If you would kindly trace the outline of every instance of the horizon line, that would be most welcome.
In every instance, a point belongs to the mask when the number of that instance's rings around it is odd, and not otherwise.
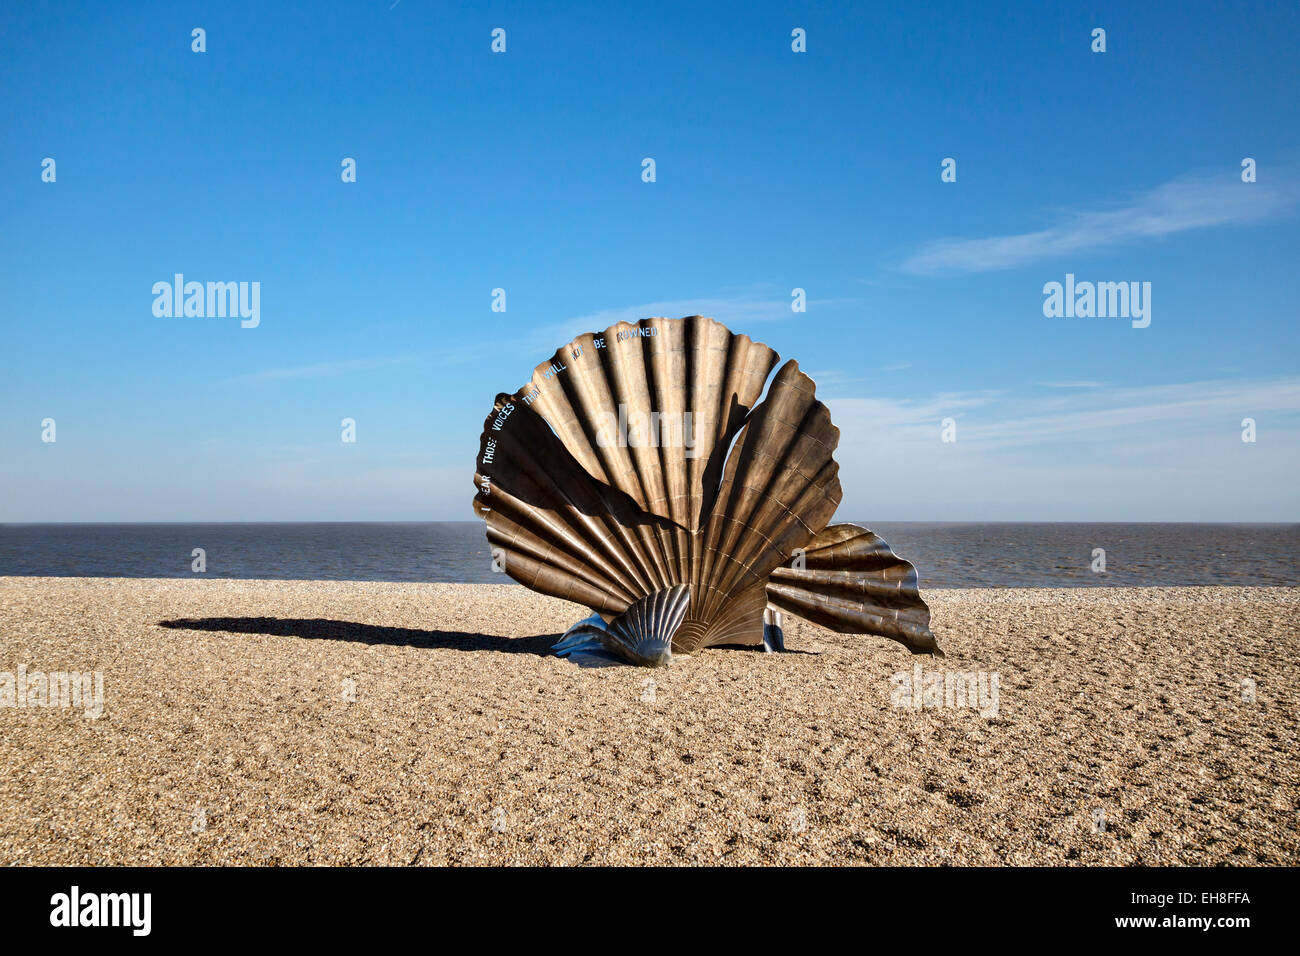
[[[313,519],[309,520],[258,520],[78,521],[0,521],[0,527],[22,527],[94,525],[101,526],[149,525],[155,526],[178,525],[289,525],[344,524],[367,525],[434,524],[487,524],[477,519]],[[1300,525],[1300,520],[1148,520],[1114,519],[1097,520],[1081,519],[908,519],[889,519],[871,523],[879,525],[894,524],[958,524],[981,525],[1055,524],[1173,525]],[[841,521],[830,521],[827,526],[848,523],[866,526],[864,522],[846,519]]]

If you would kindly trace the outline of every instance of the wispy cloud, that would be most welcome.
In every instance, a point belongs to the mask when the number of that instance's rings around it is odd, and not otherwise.
[[[1040,387],[1060,389],[1068,388],[1073,389],[1084,388],[1088,389],[1105,387],[1107,383],[1100,381],[1046,381],[1034,383]]]
[[[957,418],[964,442],[978,443],[986,449],[1040,444],[1068,439],[1098,442],[1131,440],[1139,428],[1167,434],[1174,428],[1203,432],[1210,428],[1234,431],[1242,417],[1300,413],[1300,377],[1241,382],[1213,381],[1126,388],[1097,388],[1071,395],[1030,397],[994,392],[945,393],[915,401],[869,398],[828,400],[833,412],[865,426],[873,432],[890,431],[897,438],[937,441],[942,418]],[[977,414],[962,415],[980,408]]]
[[[764,285],[732,293],[724,293],[701,297],[660,300],[634,305],[599,310],[538,328],[529,339],[552,349],[575,336],[587,332],[602,330],[620,322],[633,322],[650,317],[679,318],[692,315],[702,315],[715,318],[734,330],[745,330],[754,324],[801,317],[791,309],[790,291]],[[819,298],[808,298],[809,309],[823,309],[859,304],[860,300],[852,298]]]
[[[1106,208],[1069,211],[1060,223],[1038,231],[980,238],[943,238],[923,244],[901,263],[902,271],[918,274],[961,274],[1004,270],[1073,253],[1098,250],[1208,227],[1247,224],[1289,215],[1300,201],[1296,170],[1277,169],[1267,182],[1242,183],[1238,175],[1206,176],[1184,176]]]
[[[642,318],[657,316],[676,318],[696,314],[718,318],[730,326],[740,326],[747,322],[764,322],[793,317],[789,295],[783,298],[774,290],[768,294],[746,293],[732,297],[718,296],[655,301],[632,306],[601,310],[567,321],[586,330],[601,329],[622,321],[634,322]]]
[[[232,382],[275,382],[288,380],[321,378],[347,374],[352,372],[372,370],[406,363],[414,360],[412,354],[402,356],[378,357],[323,362],[299,366],[253,371],[236,376],[228,380]]]
[[[1080,395],[1011,404],[996,421],[973,423],[966,433],[970,439],[984,442],[987,447],[1007,447],[1067,440],[1128,443],[1142,433],[1166,438],[1177,432],[1198,435],[1215,432],[1235,437],[1242,418],[1278,413],[1293,416],[1300,411],[1300,377],[1242,382],[1203,382],[1093,391]]]
[[[840,513],[889,520],[1295,520],[1294,474],[1300,467],[1300,376],[1274,379],[1194,382],[1130,388],[1101,387],[1052,393],[986,392],[937,395],[916,400],[881,398],[826,398],[841,435],[837,457],[846,498]],[[1241,441],[1242,419],[1255,418],[1259,432],[1255,444]],[[942,420],[956,419],[956,442],[942,442]]]
[[[791,317],[789,298],[781,299],[775,294],[762,298],[752,294],[744,294],[734,298],[706,297],[695,299],[666,299],[617,308],[606,308],[551,325],[547,331],[562,334],[562,339],[601,329],[606,329],[618,323],[629,323],[654,316],[663,316],[667,319],[679,319],[683,316],[694,315],[710,316],[733,328],[744,328],[745,323],[760,323]]]

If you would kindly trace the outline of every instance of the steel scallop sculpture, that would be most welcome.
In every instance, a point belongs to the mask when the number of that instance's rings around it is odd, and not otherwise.
[[[533,590],[590,607],[593,614],[570,628],[555,647],[557,654],[611,658],[647,666],[666,665],[672,655],[718,645],[751,645],[781,650],[780,611],[787,611],[839,632],[869,634],[897,640],[914,653],[939,654],[913,565],[893,554],[882,538],[854,524],[829,524],[842,496],[834,454],[839,435],[811,380],[792,359],[779,367],[777,352],[707,317],[650,318],[577,337],[536,368],[529,382],[513,394],[499,394],[485,423],[476,461],[475,511],[485,520],[494,560],[510,576]]]

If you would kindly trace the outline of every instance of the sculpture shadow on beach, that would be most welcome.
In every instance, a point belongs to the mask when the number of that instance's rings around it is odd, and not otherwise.
[[[170,629],[349,641],[362,644],[425,648],[443,648],[462,651],[489,651],[549,656],[552,645],[561,637],[559,633],[516,638],[470,633],[383,626],[328,619],[275,618],[265,617],[207,617],[158,621],[159,626]]]
[[[553,656],[552,647],[563,636],[559,633],[512,638],[482,634],[381,626],[329,619],[274,618],[266,617],[207,617],[158,621],[158,626],[174,630],[189,630],[219,633],[293,637],[308,639],[339,640],[365,644],[435,649],[442,648],[471,652],[481,651],[529,654],[544,657]],[[628,666],[625,662],[592,657],[571,661],[583,667]],[[753,652],[762,649],[746,645],[719,645],[717,649]],[[808,651],[787,650],[786,654],[816,654]]]

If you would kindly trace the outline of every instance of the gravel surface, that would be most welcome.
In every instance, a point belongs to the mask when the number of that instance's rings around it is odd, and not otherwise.
[[[0,705],[20,671],[100,671],[104,712],[92,719],[81,708],[0,706],[0,863],[9,864],[684,864],[1297,864],[1300,860],[1297,689],[1300,685],[1300,588],[994,589],[927,592],[944,658],[913,657],[886,639],[839,635],[786,616],[787,655],[714,648],[660,670],[578,666],[546,653],[560,633],[587,610],[513,586],[208,580],[0,578]],[[918,663],[923,672],[983,674],[985,696],[972,707],[903,692]]]

